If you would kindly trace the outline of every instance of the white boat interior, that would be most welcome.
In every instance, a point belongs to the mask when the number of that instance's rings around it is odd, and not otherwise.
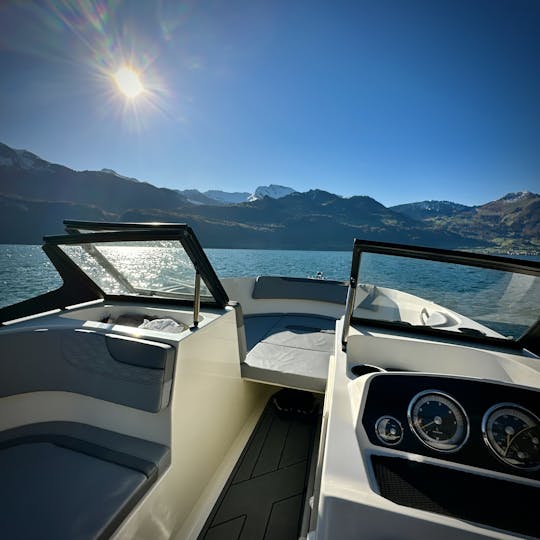
[[[275,276],[219,279],[191,229],[181,224],[66,223],[65,236],[46,237],[43,248],[63,278],[62,288],[0,310],[0,534],[1,538],[233,540],[280,539],[481,539],[540,538],[540,524],[536,512],[540,500],[540,263],[437,249],[354,241],[349,282]],[[463,294],[477,277],[483,281],[468,304],[450,285],[449,305],[438,298],[390,287],[385,265],[373,256],[401,258],[397,270],[404,274],[407,263],[421,261],[413,277],[429,290],[425,270],[436,285],[461,269],[468,272]],[[364,266],[383,270],[381,280],[365,280]],[[449,274],[430,268],[431,263],[450,268]]]

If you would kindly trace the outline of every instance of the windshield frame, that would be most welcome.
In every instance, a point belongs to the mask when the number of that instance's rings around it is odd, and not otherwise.
[[[228,303],[229,299],[219,279],[193,231],[188,225],[179,223],[120,223],[68,221],[63,221],[68,234],[44,237],[44,245],[54,252],[63,251],[60,246],[65,245],[95,245],[118,242],[157,241],[178,241],[183,248],[193,265],[194,271],[200,275],[207,287],[214,300],[204,302],[204,304],[222,308]],[[193,299],[172,298],[165,294],[160,295],[159,290],[152,294],[138,294],[134,295],[126,294],[115,295],[105,293],[94,281],[95,285],[106,299],[130,299],[158,301],[169,300],[173,302],[183,303],[187,302],[192,303]],[[105,269],[113,275],[122,279],[126,278],[112,264],[107,268],[110,263],[101,253],[97,263],[103,266],[102,257],[105,263]],[[78,271],[92,281],[91,277],[85,272],[72,260],[73,264]],[[62,267],[58,270],[62,276]]]
[[[194,310],[194,324],[198,314],[199,304],[206,307],[222,309],[229,304],[229,298],[195,234],[188,225],[180,223],[143,223],[72,221],[67,219],[64,224],[68,234],[44,237],[42,248],[61,278],[62,284],[59,288],[20,302],[0,308],[0,326],[12,323],[24,318],[40,314],[56,312],[63,309],[103,300],[170,305],[192,306]],[[194,298],[174,298],[153,294],[149,296],[119,294],[106,294],[62,249],[59,245],[91,243],[97,241],[110,242],[132,240],[178,240],[184,249],[195,270]],[[200,282],[202,278],[214,300],[210,301],[200,296]]]

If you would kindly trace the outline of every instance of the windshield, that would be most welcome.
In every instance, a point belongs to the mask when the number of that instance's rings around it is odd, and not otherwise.
[[[354,249],[351,276],[354,302],[350,302],[347,308],[347,320],[353,323],[365,323],[371,321],[375,324],[395,325],[406,328],[458,333],[463,335],[501,339],[507,341],[515,341],[523,337],[539,319],[540,293],[540,263],[530,260],[521,260],[430,248],[422,248],[356,240]]]
[[[536,276],[441,262],[369,253],[364,253],[360,267],[357,300],[354,316],[401,322],[463,332],[478,331],[492,336],[494,332],[502,336],[517,339],[537,320],[540,303],[540,279]]]
[[[195,267],[180,242],[176,240],[153,240],[149,241],[102,243],[95,243],[66,245],[58,244],[62,251],[93,281],[108,295],[136,295],[169,297],[183,299],[193,299],[195,291]],[[201,298],[208,300],[213,299],[206,285],[201,281]]]

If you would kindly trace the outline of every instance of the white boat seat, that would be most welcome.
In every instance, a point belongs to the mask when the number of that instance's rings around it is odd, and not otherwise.
[[[162,445],[82,424],[66,422],[48,422],[15,428],[0,433],[0,503],[3,515],[0,525],[0,537],[5,538],[18,538],[93,539],[108,538],[171,460],[169,449]]]
[[[300,314],[269,314],[244,316],[244,327],[246,336],[247,354],[241,365],[242,376],[249,379],[318,392],[325,392],[329,358],[334,349],[335,331],[335,319],[328,317]]]

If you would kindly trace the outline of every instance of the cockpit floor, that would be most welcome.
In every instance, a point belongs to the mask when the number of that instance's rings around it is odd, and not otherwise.
[[[320,418],[316,407],[291,406],[280,411],[271,398],[200,535],[198,540],[288,540],[296,540],[299,536],[317,424]],[[297,402],[310,403],[313,398],[309,393],[287,390],[286,399],[294,392]]]

